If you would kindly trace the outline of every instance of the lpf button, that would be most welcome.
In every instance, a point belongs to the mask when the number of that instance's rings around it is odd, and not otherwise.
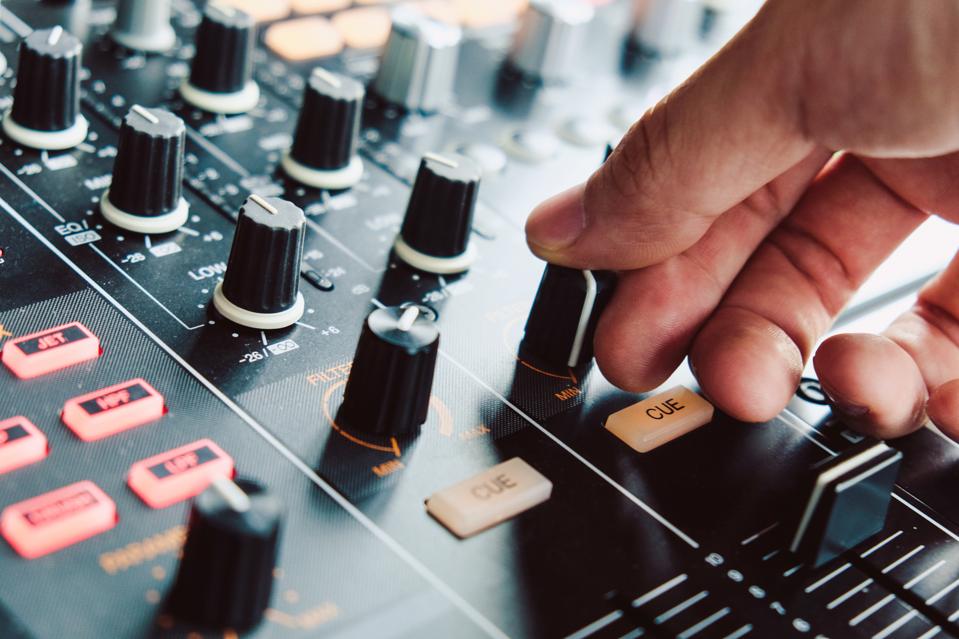
[[[140,461],[131,466],[128,476],[128,485],[146,504],[153,508],[163,508],[195,496],[204,491],[216,477],[232,478],[234,471],[234,463],[231,457],[210,439],[203,439]]]
[[[0,421],[0,474],[37,462],[45,458],[48,453],[48,442],[43,433],[28,419],[23,415]]]
[[[2,362],[20,379],[32,378],[98,357],[101,351],[99,339],[80,322],[72,322],[9,341],[4,344],[2,351]]]
[[[0,515],[0,533],[21,556],[31,559],[51,553],[84,540],[114,527],[117,520],[115,503],[91,481],[82,481],[7,507]]]
[[[165,410],[163,396],[142,378],[137,378],[68,400],[63,407],[62,421],[83,441],[94,441],[160,418]]]
[[[437,492],[426,501],[427,511],[460,538],[468,537],[513,517],[549,499],[553,484],[545,477],[520,458],[513,458],[464,481]]]

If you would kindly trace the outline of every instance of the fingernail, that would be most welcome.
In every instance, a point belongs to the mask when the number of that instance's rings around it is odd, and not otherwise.
[[[870,412],[868,407],[852,403],[836,398],[836,393],[829,390],[828,386],[820,378],[820,387],[834,411],[851,418],[859,418],[866,415]]]
[[[548,251],[558,251],[571,246],[581,235],[585,227],[585,214],[582,197],[582,187],[577,187],[561,194],[543,203],[534,210],[529,217],[526,224],[527,237],[530,244]]]

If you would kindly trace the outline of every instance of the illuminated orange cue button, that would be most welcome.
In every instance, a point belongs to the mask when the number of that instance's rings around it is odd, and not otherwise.
[[[159,418],[164,414],[164,397],[142,378],[136,378],[71,399],[65,403],[61,417],[63,422],[83,441],[94,441],[136,427]]]
[[[146,504],[153,508],[164,508],[202,493],[216,477],[232,478],[234,474],[234,460],[210,439],[203,439],[137,462],[131,468],[128,474],[128,485]]]
[[[343,40],[340,34],[325,17],[304,17],[273,24],[268,28],[264,37],[264,42],[276,54],[288,60],[299,61],[328,57],[339,53],[343,48]]]
[[[712,405],[696,393],[682,386],[678,386],[663,393],[648,398],[614,413],[607,418],[605,428],[639,453],[648,452],[710,422],[715,411]]]
[[[351,4],[351,0],[293,0],[292,4],[293,8],[296,12],[304,14],[323,13],[328,13],[346,8]]]
[[[332,23],[339,32],[347,46],[358,49],[378,48],[386,44],[391,28],[391,21],[390,14],[386,9],[379,7],[360,7],[337,13],[332,18]]]
[[[435,493],[426,502],[427,511],[458,537],[465,538],[509,519],[549,499],[552,491],[552,484],[549,480],[520,458],[516,457],[495,466],[473,477]]]
[[[117,520],[115,503],[91,481],[81,481],[33,498],[7,507],[0,516],[0,533],[21,556],[32,559],[60,550],[113,528]]]
[[[43,433],[28,419],[23,415],[0,421],[0,474],[31,464],[46,458],[48,451],[48,442]]]
[[[5,343],[0,354],[5,365],[20,379],[29,379],[96,358],[100,355],[100,343],[98,338],[80,322],[71,322],[12,340]]]

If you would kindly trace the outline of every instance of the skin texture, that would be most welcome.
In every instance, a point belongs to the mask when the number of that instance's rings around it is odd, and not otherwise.
[[[705,393],[720,409],[744,421],[770,420],[786,405],[817,342],[858,287],[911,232],[933,214],[959,223],[959,83],[942,80],[953,76],[959,53],[959,0],[768,0],[758,15],[728,45],[635,124],[607,162],[588,181],[539,205],[526,223],[528,243],[535,254],[551,262],[574,267],[620,270],[622,283],[598,325],[596,356],[603,373],[618,386],[638,392],[655,388],[688,356]],[[921,291],[914,307],[880,335],[839,335],[822,343],[813,363],[835,410],[855,429],[882,437],[897,437],[917,429],[928,415],[947,435],[959,439],[959,258]]]

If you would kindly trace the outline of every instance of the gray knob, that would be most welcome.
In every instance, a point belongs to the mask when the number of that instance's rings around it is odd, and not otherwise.
[[[170,23],[171,9],[171,0],[118,0],[116,19],[111,31],[111,37],[122,46],[138,51],[157,52],[169,50],[175,44],[176,36]]]
[[[594,9],[583,0],[533,0],[529,5],[514,39],[509,59],[513,67],[528,77],[545,81],[557,81],[567,74],[573,59],[579,49],[586,26],[594,16]]]
[[[393,12],[392,29],[380,65],[379,71],[373,83],[373,91],[387,101],[410,110],[435,111],[450,99],[452,94],[462,33],[459,28],[432,20],[416,10],[401,8]]]
[[[651,0],[641,14],[637,16],[637,24],[634,34],[635,41],[642,53],[653,57],[666,58],[675,56],[692,47],[700,40],[704,16],[704,6],[701,0]]]

